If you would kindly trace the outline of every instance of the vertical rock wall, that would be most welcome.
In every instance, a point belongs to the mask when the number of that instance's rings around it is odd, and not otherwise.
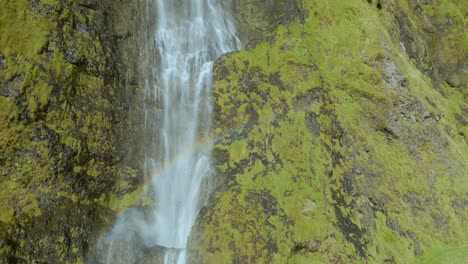
[[[465,25],[467,5],[462,1],[437,0],[429,1],[370,0],[332,1],[239,1],[236,6],[244,38],[250,41],[245,50],[225,56],[218,61],[215,68],[214,99],[215,107],[214,132],[219,140],[215,146],[215,164],[218,171],[218,186],[210,204],[201,213],[191,236],[192,255],[195,263],[288,263],[410,263],[420,260],[438,259],[443,263],[449,259],[462,262],[467,259],[468,218],[467,197],[467,95],[466,40]]]
[[[129,107],[138,90],[138,73],[134,65],[138,55],[136,36],[140,17],[139,1],[104,1],[82,0],[78,1],[58,0],[6,0],[0,2],[0,263],[81,263],[93,248],[103,228],[112,223],[116,213],[137,196],[132,195],[138,183],[137,171],[138,149],[132,149],[133,156],[126,154],[136,130],[129,129],[128,115],[139,115],[138,109],[129,112]]]
[[[233,5],[247,50],[230,54],[218,60],[215,69],[214,100],[215,106],[214,133],[218,139],[214,152],[218,175],[216,192],[200,216],[191,236],[192,257],[195,263],[310,263],[314,261],[329,263],[375,262],[403,263],[438,258],[466,259],[468,224],[466,163],[467,159],[467,82],[465,25],[467,4],[456,0],[352,0],[348,1],[290,0],[258,1],[236,0]],[[144,1],[44,0],[5,0],[0,2],[0,263],[73,263],[86,261],[105,227],[111,225],[117,213],[137,201],[141,158],[141,95],[140,40],[145,36],[139,31]]]

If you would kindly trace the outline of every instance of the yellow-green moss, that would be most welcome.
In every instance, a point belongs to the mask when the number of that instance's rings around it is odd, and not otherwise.
[[[13,121],[13,122],[17,120],[19,116],[19,112],[18,108],[15,104],[10,98],[5,98],[7,97],[0,96],[0,105],[2,106],[0,109],[0,124],[3,126]]]
[[[416,263],[427,264],[440,264],[447,263],[460,264],[465,263],[468,259],[468,245],[464,245],[459,247],[443,248],[432,249],[425,254],[424,256],[420,257]]]
[[[109,45],[102,36],[105,20],[102,13],[73,1],[42,0],[38,1],[0,1],[0,114],[0,241],[12,241],[13,248],[0,242],[0,261],[33,263],[38,262],[76,263],[94,244],[100,226],[117,214],[107,201],[100,199],[104,193],[109,193],[118,201],[124,192],[132,193],[136,188],[136,172],[118,163],[120,155],[116,141],[124,114],[116,95],[120,87],[119,78],[108,65],[113,59]],[[125,184],[116,180],[120,177],[126,179]],[[88,32],[82,28],[94,29]]]
[[[415,34],[424,34],[406,1],[380,4],[355,0],[351,1],[298,1],[304,15],[303,20],[278,26],[269,40],[247,50],[227,55],[219,60],[215,69],[214,98],[216,111],[214,130],[220,137],[215,162],[220,178],[225,180],[216,196],[216,202],[207,209],[196,223],[191,245],[194,262],[213,263],[222,258],[225,262],[266,263],[308,263],[316,261],[327,263],[393,262],[402,263],[416,261],[416,256],[440,244],[454,246],[466,244],[468,231],[464,222],[468,210],[462,205],[468,183],[464,172],[468,158],[465,136],[455,131],[462,131],[458,119],[466,109],[462,90],[434,82],[421,70],[426,62],[413,59],[401,48],[399,36],[394,35],[394,14],[406,13],[414,27]],[[458,21],[461,16],[453,14],[453,5],[460,7],[461,3],[451,0],[447,12],[439,9],[442,2],[434,1],[434,16],[447,13]],[[459,43],[461,36],[455,29],[448,46]],[[446,52],[448,62],[459,53]]]
[[[0,50],[8,50],[7,54],[16,54],[20,53],[32,58],[37,58],[47,42],[47,37],[50,31],[51,24],[45,17],[39,16],[27,11],[28,9],[27,5],[29,1],[21,0],[16,1],[3,1],[0,4],[0,10],[2,10],[0,17]]]

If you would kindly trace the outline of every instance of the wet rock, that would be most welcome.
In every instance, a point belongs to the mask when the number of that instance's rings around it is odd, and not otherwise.
[[[268,27],[261,22],[270,5],[277,2],[246,3],[234,6],[241,23],[249,26],[241,34],[250,41],[252,32],[265,31],[241,52],[222,57],[215,67],[213,93],[216,111],[213,132],[218,138],[214,159],[219,183],[209,206],[203,209],[191,235],[191,254],[195,263],[215,262],[218,258],[230,263],[258,262],[310,263],[314,261],[334,263],[382,262],[395,263],[415,261],[422,255],[430,254],[430,247],[442,244],[450,248],[467,237],[461,224],[467,210],[453,210],[463,204],[465,159],[464,136],[459,132],[466,122],[462,119],[464,97],[455,76],[452,83],[445,83],[449,74],[465,67],[460,56],[463,14],[456,8],[441,11],[438,1],[400,1],[302,1],[298,15],[287,23]],[[251,193],[269,193],[268,201],[275,201],[274,206]],[[242,145],[244,156],[235,155]],[[268,246],[270,239],[274,241],[274,246]]]
[[[119,145],[124,145],[129,134],[122,132],[127,117],[121,106],[125,89],[119,71],[112,66],[124,61],[113,54],[117,48],[108,36],[106,18],[101,11],[91,12],[89,8],[98,8],[95,1],[82,1],[80,6],[68,1],[15,1],[1,3],[0,18],[2,40],[0,46],[0,162],[0,262],[11,263],[49,263],[82,262],[92,253],[101,232],[116,215],[115,208],[111,208],[107,200],[108,196],[117,196],[121,198],[126,195],[121,189],[131,192],[137,188],[137,170],[134,161],[127,160],[125,165],[119,162],[125,155]]]

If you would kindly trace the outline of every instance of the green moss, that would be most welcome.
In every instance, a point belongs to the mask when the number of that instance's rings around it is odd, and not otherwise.
[[[273,263],[321,261],[325,263],[406,262],[437,244],[454,245],[465,243],[467,231],[462,222],[468,210],[454,208],[466,191],[467,181],[464,173],[467,156],[465,136],[449,131],[461,131],[457,119],[465,108],[461,91],[442,86],[448,94],[441,95],[439,87],[415,65],[416,61],[404,53],[392,31],[393,19],[374,5],[357,1],[302,1],[304,20],[280,26],[273,33],[270,41],[221,58],[215,70],[214,94],[216,114],[214,131],[221,137],[215,163],[220,175],[226,182],[216,195],[217,200],[196,223],[192,244],[194,260],[202,263],[224,258],[227,262],[250,262]],[[414,27],[422,23],[411,15],[410,20]],[[408,4],[398,1],[406,12],[412,12]]]
[[[233,162],[238,163],[242,160],[248,157],[248,152],[247,147],[248,149],[247,143],[243,141],[235,141],[237,142],[233,142],[231,149],[230,147],[229,150],[230,158]]]
[[[129,193],[123,196],[117,196],[116,194],[110,193],[109,194],[106,200],[107,200],[109,204],[109,208],[118,212],[125,210],[125,209],[130,207],[136,205],[141,194],[139,190]]]
[[[460,264],[465,263],[468,259],[468,245],[458,247],[446,248],[433,249],[427,252],[424,256],[420,257],[416,263],[433,264],[452,263],[456,264]]]
[[[2,127],[11,122],[13,122],[17,120],[19,116],[19,109],[11,99],[6,97],[0,96],[0,105],[2,106],[0,109],[0,124]]]
[[[37,198],[32,194],[28,194],[21,198],[20,202],[20,206],[21,206],[23,211],[30,217],[36,217],[41,216],[42,212],[39,207],[39,202]]]
[[[58,0],[41,0],[42,3],[52,6],[57,5],[59,3]]]
[[[5,208],[4,210],[3,207],[0,213],[0,221],[3,222],[8,222],[13,219],[14,213],[14,209],[10,208],[9,209]]]
[[[63,263],[79,261],[78,255],[83,255],[87,248],[92,249],[100,226],[116,214],[100,196],[104,193],[111,193],[115,199],[123,199],[113,192],[114,188],[119,193],[132,193],[136,188],[135,171],[117,164],[120,158],[116,142],[123,111],[116,95],[120,81],[114,70],[109,70],[109,63],[113,60],[100,35],[105,21],[102,13],[71,1],[42,0],[38,1],[0,1],[0,81],[1,85],[0,112],[0,241],[11,241],[15,246],[14,252],[0,242],[0,263],[5,259],[24,263],[51,262]],[[85,33],[76,27],[80,23],[94,30]],[[116,187],[119,177],[127,179],[126,183]],[[61,241],[56,246],[53,241]],[[112,205],[117,210],[121,207]]]
[[[33,58],[37,57],[41,52],[47,42],[47,37],[49,33],[50,26],[50,22],[43,17],[35,15],[28,11],[27,2],[28,1],[21,0],[17,1],[3,1],[0,5],[0,10],[2,10],[0,17],[0,50],[10,49],[9,53],[20,53]],[[29,25],[35,25],[32,27]],[[10,44],[15,43],[15,45]]]

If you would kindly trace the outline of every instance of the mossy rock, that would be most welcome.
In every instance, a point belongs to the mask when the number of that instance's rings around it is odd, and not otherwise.
[[[468,241],[466,196],[467,190],[466,166],[468,155],[464,130],[466,126],[466,82],[451,83],[440,70],[450,64],[463,72],[467,70],[463,62],[463,16],[459,14],[465,5],[458,1],[426,1],[424,6],[418,6],[415,1],[354,1],[298,1],[301,17],[279,25],[266,34],[266,40],[244,50],[224,56],[215,64],[213,93],[215,108],[213,133],[219,138],[214,151],[214,163],[218,172],[218,186],[208,206],[203,209],[193,229],[190,243],[193,263],[374,263],[417,263],[422,256],[442,248],[464,248]],[[452,48],[437,56],[434,39],[449,38]],[[450,28],[443,24],[444,17],[452,22]],[[266,8],[267,3],[257,3],[258,8]],[[426,30],[433,26],[431,34]]]
[[[122,132],[127,124],[126,101],[122,100],[126,95],[125,79],[123,74],[125,62],[117,57],[117,45],[107,24],[110,17],[104,14],[104,4],[111,6],[113,1],[102,1],[98,4],[88,4],[95,1],[67,1],[48,0],[32,1],[0,1],[0,263],[81,263],[92,252],[101,233],[111,225],[120,208],[108,197],[118,200],[128,200],[126,195],[136,190],[139,184],[136,160],[127,160],[123,165],[125,139],[130,135]]]

